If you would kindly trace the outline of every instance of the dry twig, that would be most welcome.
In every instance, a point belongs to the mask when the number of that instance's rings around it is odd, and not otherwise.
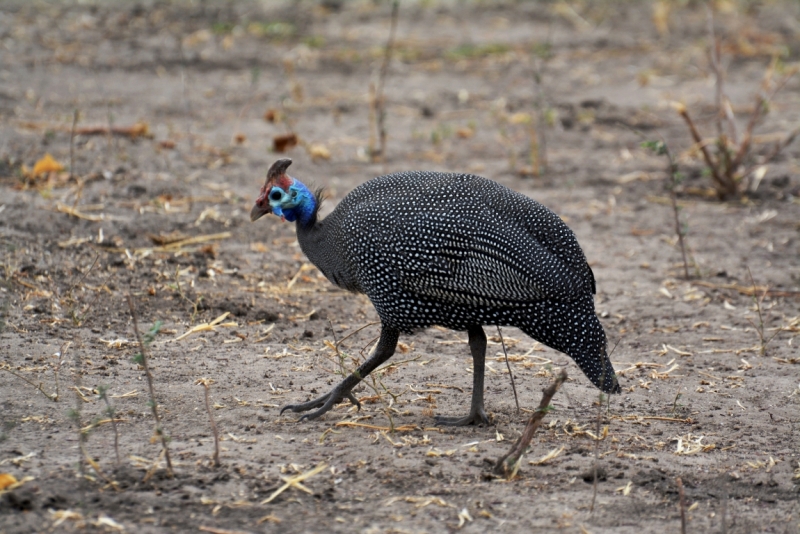
[[[376,126],[379,142],[379,148],[377,149],[371,144],[370,149],[372,160],[385,161],[386,139],[387,136],[385,123],[386,115],[386,107],[384,93],[385,83],[391,58],[393,52],[399,9],[399,0],[394,0],[392,6],[390,30],[380,71],[377,86],[374,88],[372,101],[373,113],[376,122]]]
[[[205,378],[200,378],[195,383],[204,386],[204,394],[206,410],[209,416],[214,438],[214,453],[212,458],[214,467],[220,467],[220,460],[219,437],[218,428],[214,419],[209,397],[209,386],[215,382],[211,379]]]
[[[547,412],[551,409],[550,404],[553,397],[560,387],[567,379],[567,371],[562,369],[561,373],[557,376],[553,382],[543,391],[543,395],[539,405],[530,418],[522,434],[515,443],[511,450],[497,461],[494,467],[494,473],[510,479],[516,475],[522,456],[529,445],[537,428],[541,423]]]
[[[122,127],[118,126],[112,126],[109,113],[109,126],[90,126],[77,129],[74,130],[75,135],[103,135],[110,136],[115,135],[135,139],[139,137],[151,138],[153,137],[149,130],[149,126],[145,123],[137,123],[131,126]]]
[[[19,374],[11,369],[4,361],[0,365],[0,371],[4,371],[26,382],[38,390],[50,400],[54,402],[58,402],[59,398],[58,392],[51,394],[46,392],[42,383],[36,383],[24,376]]]
[[[686,509],[684,487],[682,481],[679,476],[676,480],[676,484],[678,488],[679,496],[679,504],[681,520],[681,534],[686,534],[687,531],[686,526]]]
[[[108,414],[114,433],[114,447],[115,451],[116,465],[119,466],[121,462],[119,451],[119,435],[117,425],[117,420],[114,407],[111,404],[107,394],[108,390],[108,386],[100,386],[98,389],[100,398],[103,400],[106,405],[106,413]]]
[[[76,394],[75,397],[75,407],[69,413],[70,418],[75,422],[78,433],[79,454],[78,463],[79,472],[82,478],[85,476],[85,471],[84,458],[88,458],[85,448],[85,442],[87,433],[83,431],[81,421],[81,411],[84,400],[80,390],[82,386],[82,364],[79,352],[75,351],[75,358],[74,356],[75,367],[73,380],[74,380]]]
[[[677,164],[674,159],[668,145],[662,135],[660,141],[647,141],[643,142],[643,146],[652,150],[658,155],[665,155],[669,161],[668,172],[668,177],[669,181],[668,188],[670,192],[670,201],[673,212],[675,228],[682,256],[684,271],[684,275],[686,279],[690,279],[685,239],[685,231],[680,219],[680,207],[678,204],[676,190],[682,180]],[[644,138],[643,134],[633,129],[633,131]]]
[[[160,439],[168,470],[169,475],[172,476],[173,470],[166,437],[162,427],[158,410],[154,386],[154,380],[148,362],[147,349],[143,341],[138,325],[138,321],[132,297],[128,293],[127,300],[134,327],[135,334],[140,348],[141,364],[143,366],[148,384],[150,396],[150,403],[156,426],[155,430]]]
[[[768,289],[765,288],[760,298],[757,296],[757,287],[748,265],[748,274],[750,278],[753,289],[752,293],[752,297],[755,303],[756,308],[759,320],[757,326],[752,320],[748,319],[755,329],[759,337],[760,343],[760,355],[765,357],[767,344],[780,332],[780,329],[776,331],[773,335],[768,338],[765,335],[765,325],[761,307],[761,303],[768,293]]]
[[[505,362],[508,370],[515,399],[516,408],[518,414],[520,411],[520,407],[516,390],[514,376],[509,363],[508,356],[505,345],[501,330],[499,326],[497,326],[498,334],[500,338],[503,350],[505,357]]]

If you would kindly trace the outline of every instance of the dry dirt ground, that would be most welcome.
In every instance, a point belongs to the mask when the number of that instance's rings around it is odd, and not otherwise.
[[[677,478],[683,479],[688,532],[797,532],[800,527],[800,394],[798,372],[800,261],[800,143],[795,142],[766,167],[758,188],[740,200],[721,202],[704,194],[711,182],[672,101],[686,102],[706,136],[714,133],[714,81],[709,63],[706,14],[700,2],[402,2],[385,87],[387,144],[385,162],[371,162],[370,84],[378,84],[392,7],[384,2],[35,2],[0,5],[0,257],[2,261],[0,344],[0,471],[25,483],[0,495],[0,533],[64,531],[205,532],[677,532],[681,526]],[[357,392],[364,409],[342,405],[318,420],[300,423],[277,408],[328,391],[339,379],[340,362],[330,344],[339,340],[343,366],[352,369],[379,332],[369,300],[337,290],[305,262],[290,225],[270,216],[252,224],[247,215],[275,153],[273,137],[296,133],[291,174],[329,188],[329,208],[355,186],[385,172],[412,169],[475,172],[536,198],[562,215],[578,236],[597,277],[597,310],[609,336],[624,392],[599,409],[598,393],[567,356],[541,346],[511,328],[504,331],[523,412],[518,414],[497,338],[491,343],[486,396],[494,427],[435,429],[432,415],[465,413],[472,384],[465,333],[434,329],[400,339],[405,345],[379,375]],[[797,3],[719,1],[716,21],[729,95],[743,131],[762,75],[775,54],[787,69],[800,53],[800,8]],[[489,467],[515,440],[559,367],[570,373],[513,481],[492,479]],[[762,155],[800,122],[800,80],[794,77],[772,102],[753,149]],[[643,148],[635,128],[648,140],[667,139],[686,178],[679,191],[679,214],[687,235],[691,280],[684,280],[663,158]],[[173,468],[170,476],[158,441],[126,296],[132,295],[142,333],[158,329],[148,346],[155,390]],[[210,402],[221,440],[221,467],[211,465],[214,443],[200,378],[210,378]],[[547,172],[532,176],[533,123],[546,139]],[[266,501],[289,478],[323,465],[311,477]],[[47,153],[66,170],[40,173]],[[119,463],[104,392],[115,413]],[[85,456],[80,451],[78,426],[85,427]],[[593,467],[600,472],[593,511]]]

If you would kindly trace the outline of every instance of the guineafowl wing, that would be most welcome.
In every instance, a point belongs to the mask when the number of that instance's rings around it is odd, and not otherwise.
[[[544,246],[525,229],[513,221],[499,219],[489,208],[472,211],[458,210],[456,216],[449,212],[429,212],[408,221],[396,235],[395,245],[397,252],[399,277],[404,288],[417,294],[432,297],[442,301],[474,306],[511,306],[547,299],[570,301],[587,292],[582,273],[577,273],[564,260]]]

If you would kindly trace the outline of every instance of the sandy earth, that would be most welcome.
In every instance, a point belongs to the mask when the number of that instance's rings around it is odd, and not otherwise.
[[[385,162],[370,162],[369,85],[377,81],[390,24],[390,5],[367,2],[267,2],[49,3],[5,1],[0,9],[0,237],[3,276],[0,291],[0,470],[25,483],[0,495],[0,533],[64,531],[351,532],[677,532],[681,526],[677,479],[682,478],[689,532],[797,532],[800,528],[800,397],[797,348],[800,329],[800,143],[796,142],[769,164],[756,192],[724,203],[702,194],[711,184],[671,101],[686,102],[704,133],[713,134],[714,86],[708,61],[705,11],[700,6],[678,7],[661,19],[650,2],[402,3],[385,88],[388,138]],[[380,331],[368,299],[337,290],[305,261],[289,225],[272,216],[251,224],[247,215],[274,154],[272,138],[292,132],[302,143],[288,150],[294,176],[329,188],[328,210],[352,188],[378,174],[411,168],[479,173],[531,196],[560,213],[576,233],[597,276],[597,310],[608,333],[624,393],[600,408],[596,391],[568,357],[539,345],[513,329],[503,329],[523,412],[518,414],[496,336],[490,345],[485,399],[495,427],[435,428],[433,414],[464,414],[469,402],[472,370],[464,333],[436,329],[403,338],[390,366],[357,392],[363,411],[344,404],[316,421],[300,423],[277,407],[324,393],[339,380],[340,363],[330,344],[339,340],[344,366],[352,370]],[[800,54],[800,7],[790,2],[718,2],[717,28],[728,74],[726,88],[744,129],[759,81],[773,53],[790,65]],[[490,477],[491,464],[511,447],[550,380],[561,367],[570,373],[513,482]],[[685,281],[665,179],[665,160],[642,148],[634,128],[650,140],[665,136],[687,178],[678,197],[686,231],[693,279]],[[126,296],[132,295],[143,334],[161,322],[148,352],[173,469],[170,477],[158,442]],[[800,79],[794,78],[776,98],[755,133],[785,135],[800,121]],[[531,176],[531,118],[544,108],[547,173]],[[79,110],[71,170],[34,175],[32,168],[47,153],[68,169],[74,110]],[[199,378],[211,378],[210,401],[221,439],[221,466],[213,467],[214,440]],[[289,478],[323,465],[315,474],[264,503]],[[117,415],[119,465],[102,390]],[[94,426],[85,436],[84,476],[80,476],[78,425]],[[87,128],[129,128],[120,135],[94,135]],[[748,268],[764,300],[756,308]],[[171,233],[197,241],[167,245]],[[593,509],[593,467],[601,473]],[[768,136],[754,146],[757,155],[771,147]],[[147,126],[148,135],[135,137],[137,123]]]

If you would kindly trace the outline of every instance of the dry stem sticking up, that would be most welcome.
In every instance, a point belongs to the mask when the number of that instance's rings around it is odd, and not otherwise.
[[[387,42],[383,61],[380,71],[377,85],[372,92],[371,106],[373,110],[371,114],[375,119],[379,142],[379,148],[376,149],[371,141],[370,145],[370,155],[374,160],[385,161],[386,139],[387,136],[385,123],[386,113],[385,99],[383,92],[390,62],[393,51],[399,8],[399,1],[395,0],[392,5],[391,19],[389,36]]]
[[[148,384],[151,408],[156,424],[156,433],[160,439],[166,462],[169,475],[172,476],[173,470],[166,437],[162,427],[158,410],[154,386],[154,380],[148,362],[147,349],[143,341],[138,325],[138,321],[132,297],[128,293],[127,300],[129,308],[134,325],[134,329],[138,344],[140,348],[141,364],[143,366]]]
[[[204,394],[206,410],[209,416],[214,438],[214,453],[212,459],[214,467],[220,467],[220,459],[219,437],[218,428],[214,419],[209,396],[209,386],[215,382],[211,379],[205,378],[200,378],[195,383],[204,386]]]
[[[522,434],[515,443],[511,450],[497,461],[494,467],[494,473],[498,475],[505,476],[510,479],[515,475],[519,467],[519,463],[523,454],[529,445],[537,428],[541,423],[546,414],[550,409],[550,403],[553,397],[560,387],[567,379],[567,371],[562,369],[561,373],[557,376],[553,382],[543,391],[543,395],[539,405],[530,418]]]

